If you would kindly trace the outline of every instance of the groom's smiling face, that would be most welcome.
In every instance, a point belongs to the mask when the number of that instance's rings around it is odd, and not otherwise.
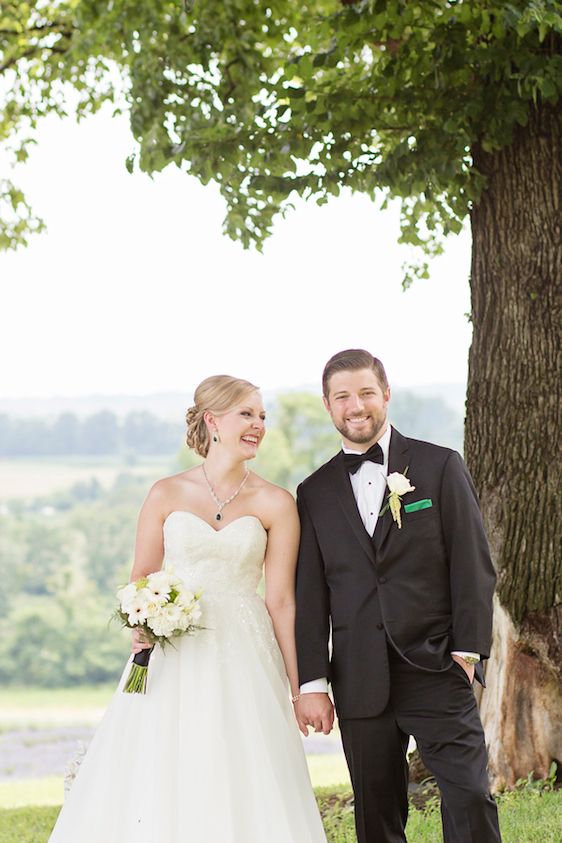
[[[359,444],[364,451],[377,441],[385,431],[387,426],[387,407],[390,396],[390,389],[383,390],[374,371],[367,369],[354,370],[336,372],[330,377],[328,397],[324,397],[324,403],[336,428],[342,436],[345,446],[353,450]]]

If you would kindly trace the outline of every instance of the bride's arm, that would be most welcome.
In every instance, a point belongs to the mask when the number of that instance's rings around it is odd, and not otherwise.
[[[162,565],[164,552],[162,527],[164,518],[162,512],[164,493],[162,486],[162,481],[158,481],[151,489],[140,511],[137,524],[134,560],[130,576],[130,582],[137,580],[159,570]],[[141,650],[152,646],[143,639],[140,631],[136,629],[132,633],[131,651],[135,654]]]
[[[292,695],[297,695],[299,691],[298,673],[295,640],[295,578],[296,564],[300,534],[300,526],[295,502],[289,493],[279,489],[276,493],[272,505],[267,548],[265,559],[265,603],[272,620],[275,634],[283,657]]]
[[[159,570],[162,565],[164,553],[162,524],[164,520],[163,510],[165,495],[162,481],[158,481],[151,488],[141,508],[137,523],[134,559],[130,577],[131,582]]]

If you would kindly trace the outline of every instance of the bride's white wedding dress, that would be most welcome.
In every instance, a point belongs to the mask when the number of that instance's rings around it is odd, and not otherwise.
[[[173,568],[192,590],[202,590],[203,631],[177,639],[163,651],[156,646],[150,661],[146,695],[121,693],[129,665],[96,732],[50,838],[50,843],[327,843],[312,790],[301,741],[290,702],[284,666],[267,609],[256,591],[261,575],[268,534],[255,516],[242,516],[218,531],[190,511],[173,511],[164,523],[165,568]]]

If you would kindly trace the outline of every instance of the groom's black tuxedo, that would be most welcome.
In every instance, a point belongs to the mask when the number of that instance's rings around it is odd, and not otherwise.
[[[356,796],[356,811],[360,790],[365,792],[362,768],[354,771],[353,747],[360,723],[381,723],[393,707],[398,712],[404,698],[402,686],[426,699],[436,698],[435,711],[439,712],[439,699],[450,693],[464,695],[459,718],[464,730],[466,711],[470,710],[471,743],[479,744],[478,789],[485,778],[485,750],[473,695],[463,670],[451,660],[451,650],[471,651],[489,657],[492,622],[492,600],[495,578],[473,483],[461,457],[453,450],[405,437],[392,428],[387,471],[405,473],[415,490],[402,496],[400,530],[389,510],[379,519],[373,536],[368,535],[361,518],[341,452],[300,484],[297,495],[302,530],[297,573],[297,611],[296,634],[300,684],[326,676],[331,682]],[[359,840],[385,842],[404,839],[401,830],[368,832],[368,820],[363,834],[358,823]],[[396,760],[404,740],[400,737],[391,751],[401,789],[404,772]],[[455,826],[447,840],[473,840]],[[356,740],[363,757],[366,731]],[[398,731],[414,733],[415,726],[400,724]],[[473,839],[499,840],[493,832]],[[408,505],[423,501],[420,507],[407,512]],[[375,763],[389,764],[383,753]],[[332,638],[332,658],[329,654],[330,630]]]
[[[473,484],[460,456],[450,449],[405,437],[393,428],[391,435],[388,472],[405,472],[415,490],[402,496],[402,529],[397,528],[389,509],[379,520],[373,538],[368,535],[362,522],[341,452],[302,483],[297,491],[302,533],[297,582],[297,638],[300,683],[324,676],[331,680],[339,717],[363,717],[376,715],[386,706],[389,691],[388,680],[387,639],[407,661],[424,670],[439,671],[451,668],[450,650],[474,651],[486,659],[489,655],[492,623],[492,599],[495,577]],[[405,505],[427,499],[433,505],[406,513]],[[332,626],[332,660],[328,658],[330,619]]]

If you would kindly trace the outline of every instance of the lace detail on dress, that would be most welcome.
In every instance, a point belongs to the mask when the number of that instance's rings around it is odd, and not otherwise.
[[[255,594],[261,578],[267,541],[267,532],[256,516],[242,516],[218,531],[192,512],[176,510],[169,514],[164,524],[165,567],[172,568],[191,589],[202,589],[206,595],[219,594]]]
[[[198,634],[221,644],[213,655],[219,665],[235,656],[239,632],[245,629],[264,658],[275,666],[281,676],[285,677],[283,662],[276,640],[271,620],[263,601],[256,591],[261,578],[267,541],[267,532],[256,516],[243,516],[217,531],[205,521],[191,512],[178,510],[171,512],[164,524],[165,566],[175,571],[192,591],[202,591],[201,606],[203,614],[202,621],[205,629]],[[193,646],[189,640],[186,646]]]

